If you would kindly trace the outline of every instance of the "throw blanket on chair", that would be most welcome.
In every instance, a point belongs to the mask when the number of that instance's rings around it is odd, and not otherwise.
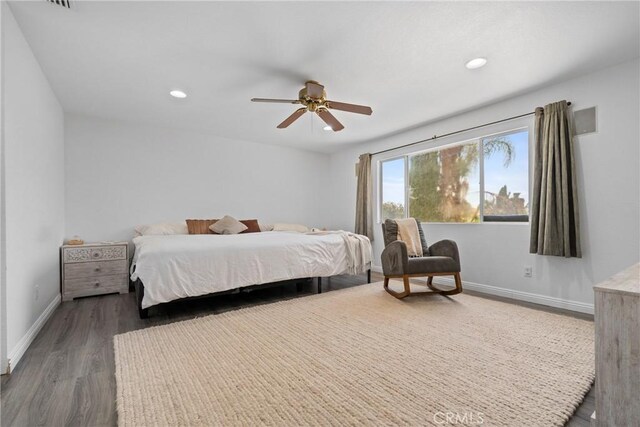
[[[411,257],[420,257],[424,256],[417,224],[415,219],[411,218],[404,219],[397,219],[396,221],[398,228],[398,239],[402,241],[406,244],[408,256]]]

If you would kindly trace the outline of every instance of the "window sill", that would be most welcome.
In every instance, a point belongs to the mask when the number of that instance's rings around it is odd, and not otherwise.
[[[485,222],[468,222],[464,223],[452,222],[421,222],[421,224],[426,225],[466,225],[464,226],[471,225],[524,225],[529,226],[531,221],[522,222],[524,221],[487,221]],[[384,223],[384,221],[378,220],[375,222],[379,225]]]
[[[446,222],[421,222],[421,224],[430,225],[466,225],[464,226],[471,225],[526,225],[530,225],[530,222],[512,221],[497,221],[493,222],[472,222],[468,223]]]

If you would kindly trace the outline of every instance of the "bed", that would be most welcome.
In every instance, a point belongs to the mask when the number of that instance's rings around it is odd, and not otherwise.
[[[371,244],[366,237],[346,232],[301,233],[272,231],[266,232],[226,235],[155,235],[134,237],[135,252],[131,267],[131,279],[135,286],[140,317],[146,319],[150,307],[176,300],[232,291],[254,286],[298,279],[329,277],[342,274],[359,274],[367,272],[370,282]]]

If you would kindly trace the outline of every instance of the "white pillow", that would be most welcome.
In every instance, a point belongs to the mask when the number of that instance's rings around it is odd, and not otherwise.
[[[305,233],[309,231],[309,228],[303,225],[299,224],[275,223],[273,227],[273,231],[291,231]]]
[[[186,222],[179,222],[175,223],[159,223],[148,225],[143,225],[135,227],[136,236],[151,235],[169,235],[188,234]]]
[[[222,234],[238,234],[248,229],[248,227],[236,219],[230,216],[226,215],[223,218],[217,221],[208,228],[215,233]]]

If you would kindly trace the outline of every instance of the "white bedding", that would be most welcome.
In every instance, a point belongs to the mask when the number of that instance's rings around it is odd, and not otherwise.
[[[246,286],[300,278],[333,276],[354,270],[354,262],[360,273],[369,268],[371,257],[371,245],[367,238],[358,238],[361,248],[360,260],[356,260],[347,245],[351,233],[335,232],[320,235],[289,232],[261,232],[232,235],[190,235],[140,236],[133,239],[136,248],[132,268],[131,280],[140,279],[145,287],[142,308],[187,297],[203,295]],[[369,262],[364,266],[362,260]]]

